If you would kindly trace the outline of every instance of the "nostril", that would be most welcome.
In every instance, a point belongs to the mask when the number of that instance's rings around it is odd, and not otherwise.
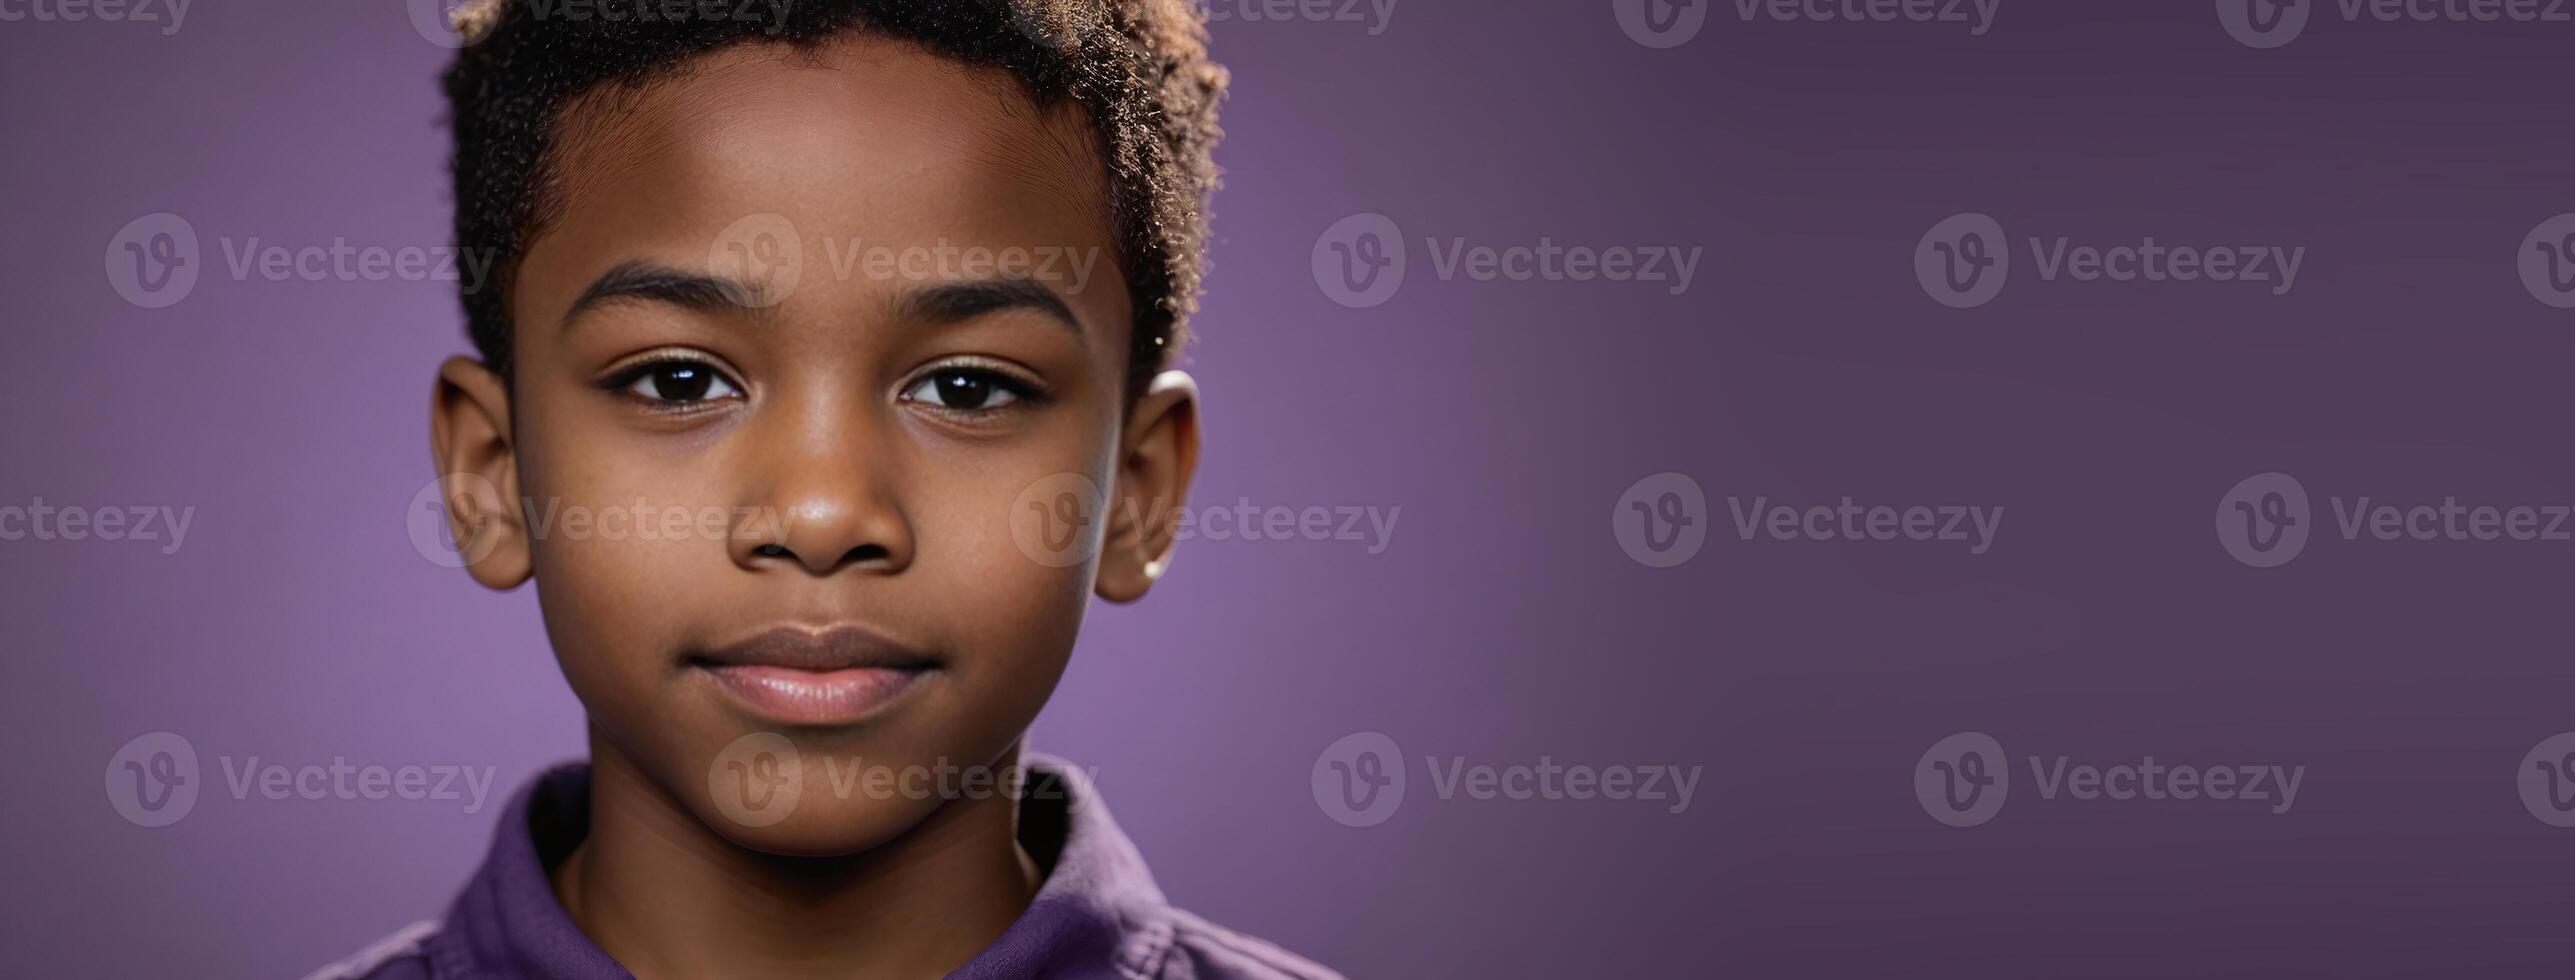
[[[763,544],[756,549],[755,553],[764,557],[786,557],[790,554],[783,546],[776,544]]]
[[[875,544],[867,544],[850,549],[843,557],[843,564],[863,564],[886,561],[890,556],[890,552],[885,547]]]

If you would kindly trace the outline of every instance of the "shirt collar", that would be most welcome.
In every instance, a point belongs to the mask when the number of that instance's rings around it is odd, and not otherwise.
[[[1173,937],[1167,904],[1136,849],[1114,823],[1090,781],[1079,769],[1051,756],[1029,754],[1027,790],[1020,801],[1020,839],[1047,874],[1030,907],[990,946],[949,976],[951,980],[1122,978],[1159,959]],[[490,854],[450,908],[444,929],[428,944],[433,975],[444,980],[503,978],[534,980],[632,980],[630,975],[578,929],[552,892],[547,870],[577,845],[588,829],[589,766],[575,762],[548,770],[517,791],[503,815]]]

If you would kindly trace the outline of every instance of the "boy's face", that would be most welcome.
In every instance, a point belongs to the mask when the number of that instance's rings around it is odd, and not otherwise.
[[[476,578],[503,589],[534,575],[552,644],[604,747],[728,838],[772,854],[842,855],[883,843],[932,812],[942,771],[992,764],[1013,746],[1059,680],[1090,594],[1133,600],[1161,569],[1169,529],[1139,521],[1178,503],[1195,458],[1194,398],[1185,378],[1167,374],[1134,406],[1125,398],[1132,311],[1110,235],[1107,177],[1090,123],[1075,109],[1041,114],[1005,73],[949,62],[910,45],[853,36],[810,52],[748,44],[700,58],[684,75],[569,109],[557,148],[553,209],[510,286],[516,374],[510,383],[461,358],[444,367],[434,425],[443,473],[470,475],[447,495]],[[1036,512],[1084,481],[1107,492],[1078,523],[1031,529]]]

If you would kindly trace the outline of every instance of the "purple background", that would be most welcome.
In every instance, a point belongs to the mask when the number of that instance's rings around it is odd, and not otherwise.
[[[1197,373],[1210,397],[1200,502],[1403,508],[1383,553],[1349,541],[1196,541],[1146,604],[1097,612],[1036,741],[1088,765],[1177,902],[1360,976],[2565,976],[2575,834],[2534,820],[2514,788],[2522,754],[2575,722],[2565,622],[2575,543],[2344,541],[2325,501],[2575,503],[2575,471],[2559,448],[2575,325],[2522,288],[2514,256],[2534,224],[2571,210],[2575,25],[2347,23],[2325,2],[2300,40],[2267,52],[2231,41],[2207,3],[2005,3],[1994,26],[1750,21],[1720,1],[1697,39],[1666,51],[1631,42],[1606,3],[1401,2],[1386,25],[1228,20],[1214,34],[1236,78]],[[504,789],[581,748],[578,710],[545,649],[531,594],[492,595],[414,551],[404,509],[430,476],[424,410],[436,359],[464,348],[451,282],[240,282],[218,244],[441,246],[448,225],[434,47],[391,2],[195,4],[183,24],[0,22],[1,502],[197,508],[183,549],[136,542],[0,541],[8,973],[31,976],[296,976],[441,908],[484,849],[499,803],[232,799],[218,761],[495,766]],[[1931,820],[1911,788],[1924,749],[1959,730],[2075,762],[2306,765],[2298,804],[2041,799],[2022,760],[1999,818],[1964,830]],[[2308,247],[2294,292],[2230,284],[2041,281],[2021,237]],[[1827,503],[2004,505],[1996,547],[1736,538],[1724,499]],[[1704,246],[1689,292],[1631,283],[1441,281],[1422,241]],[[1437,799],[1421,760],[1705,766],[1688,810],[1630,801]],[[2263,571],[2231,560],[2210,521],[2229,486],[2270,469],[2304,480],[2318,527],[2298,561]],[[2016,235],[2011,285],[1978,310],[1934,304],[1910,271],[1925,229],[1976,210]],[[1670,570],[1630,561],[1609,529],[1623,490],[1661,470],[1690,473],[1710,497],[1706,550]],[[1386,305],[1347,310],[1318,288],[1308,259],[1328,224],[1370,210],[1402,225],[1411,275]],[[1327,744],[1364,730],[1388,734],[1408,757],[1409,797],[1382,825],[1346,828],[1319,807],[1308,777]],[[119,818],[101,775],[129,738],[165,729],[196,747],[205,791],[184,821],[149,829]],[[101,274],[110,238],[141,214],[181,214],[201,238],[201,280],[173,307],[130,306]]]

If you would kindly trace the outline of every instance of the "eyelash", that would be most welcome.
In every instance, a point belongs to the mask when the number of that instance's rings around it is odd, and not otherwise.
[[[1009,412],[1032,408],[1046,403],[1047,393],[1040,384],[999,366],[977,361],[945,363],[914,376],[898,394],[901,401],[922,405],[927,410],[961,419],[987,419]],[[971,379],[990,386],[996,393],[1008,396],[1009,400],[999,405],[980,408],[959,408],[942,405],[928,399],[914,397],[913,393],[940,380],[955,378]]]
[[[726,400],[738,400],[744,397],[741,383],[706,358],[677,352],[652,356],[613,372],[601,382],[603,388],[632,399],[657,412],[683,413],[702,410],[703,406]],[[685,399],[671,399],[635,390],[640,384],[662,372],[674,368],[694,369],[709,374],[708,384],[710,388],[721,384],[727,393]]]
[[[944,364],[916,375],[905,383],[898,396],[901,401],[918,404],[931,411],[959,418],[989,418],[1008,411],[1029,409],[1047,403],[1049,395],[1041,384],[998,366],[980,362],[969,361]],[[743,385],[707,358],[676,352],[651,356],[610,373],[600,384],[605,389],[632,399],[657,412],[686,413],[717,402],[744,398]],[[947,406],[912,394],[928,383],[959,378],[980,381],[1010,400],[980,409]],[[709,387],[722,386],[724,393],[684,399],[661,397],[636,390],[646,380],[675,367],[707,372]]]

